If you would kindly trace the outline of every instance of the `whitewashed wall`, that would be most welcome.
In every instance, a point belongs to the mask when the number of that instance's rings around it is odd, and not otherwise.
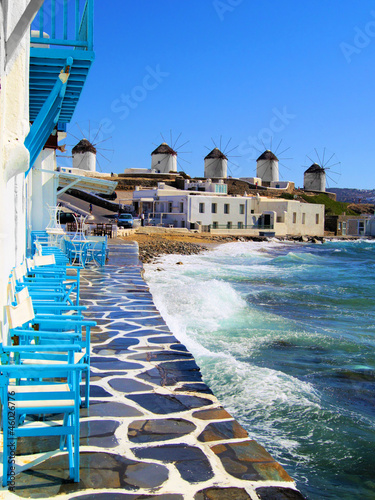
[[[1,2],[0,15],[0,74],[1,80],[0,103],[0,236],[0,302],[1,312],[6,299],[6,288],[10,271],[12,267],[22,261],[25,254],[26,216],[26,189],[24,172],[29,168],[29,154],[23,144],[29,131],[28,110],[29,79],[29,33],[26,31],[11,58],[6,61],[5,46],[5,40],[9,37],[29,2],[28,0]]]

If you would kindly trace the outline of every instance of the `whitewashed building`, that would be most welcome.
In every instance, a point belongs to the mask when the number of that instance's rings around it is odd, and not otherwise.
[[[173,150],[170,146],[164,142],[156,148],[151,154],[151,169],[157,173],[162,173],[177,172],[177,152]]]
[[[226,183],[208,181],[186,181],[184,191],[169,186],[164,183],[159,183],[157,188],[149,189],[136,188],[133,194],[133,204],[139,213],[143,212],[146,219],[156,225],[160,224],[175,227],[193,229],[199,229],[216,234],[246,234],[253,235],[266,234],[279,236],[296,235],[324,236],[324,205],[302,203],[296,200],[275,199],[258,196],[227,196]]]

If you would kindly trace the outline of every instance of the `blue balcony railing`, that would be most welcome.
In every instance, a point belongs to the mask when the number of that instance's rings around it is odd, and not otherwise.
[[[93,0],[46,0],[36,16],[32,24],[32,30],[31,43],[45,46],[65,48],[70,47],[75,49],[93,51]]]

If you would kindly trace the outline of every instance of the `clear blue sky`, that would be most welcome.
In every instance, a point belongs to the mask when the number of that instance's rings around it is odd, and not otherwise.
[[[89,119],[91,140],[101,123],[101,129],[95,142],[101,141],[102,153],[111,157],[111,164],[99,156],[102,170],[120,173],[128,167],[150,168],[152,150],[162,142],[161,133],[169,144],[171,130],[173,142],[182,134],[177,144],[180,168],[192,176],[203,176],[204,156],[214,147],[211,138],[224,149],[230,139],[227,151],[238,145],[229,155],[231,172],[234,177],[255,176],[256,157],[266,148],[270,148],[272,135],[273,151],[282,140],[278,153],[291,148],[280,156],[285,167],[279,167],[282,177],[302,186],[304,169],[313,163],[305,155],[316,161],[315,147],[321,158],[326,147],[325,161],[334,153],[333,163],[339,160],[342,164],[331,169],[342,173],[335,187],[375,188],[374,160],[375,156],[374,125],[375,116],[374,69],[375,41],[375,4],[369,0],[318,0],[311,2],[296,0],[157,0],[97,0],[95,4],[95,44],[96,58],[69,129],[73,134],[80,136],[76,122],[87,135]],[[68,136],[68,144],[76,141]]]

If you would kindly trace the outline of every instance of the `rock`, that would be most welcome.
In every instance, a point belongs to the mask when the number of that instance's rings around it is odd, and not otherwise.
[[[183,262],[180,261],[175,264],[177,265],[183,265]]]

